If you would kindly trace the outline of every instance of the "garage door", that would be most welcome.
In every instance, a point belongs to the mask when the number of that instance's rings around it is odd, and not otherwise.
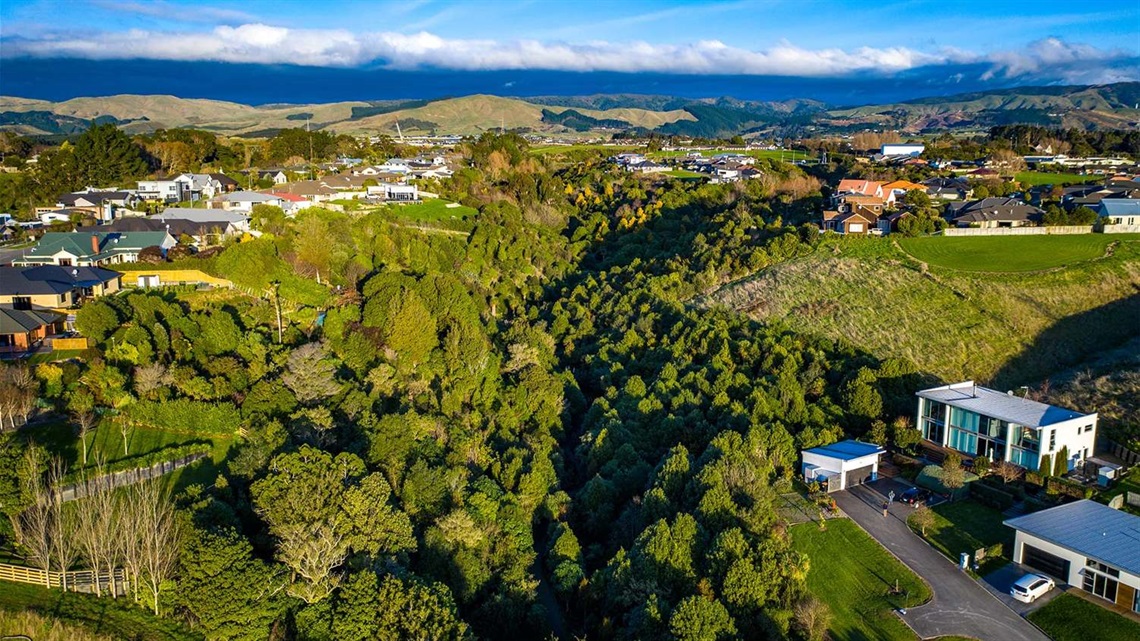
[[[846,472],[845,486],[850,487],[868,482],[871,480],[873,465],[863,467],[852,470]]]
[[[1067,583],[1070,569],[1070,561],[1030,545],[1024,543],[1022,559],[1022,563],[1027,566],[1038,570]]]

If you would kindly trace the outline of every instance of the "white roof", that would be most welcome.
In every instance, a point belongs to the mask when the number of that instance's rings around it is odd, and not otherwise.
[[[256,192],[236,192],[224,195],[224,199],[229,202],[247,202],[260,203],[278,201],[281,199],[273,196]]]
[[[944,403],[951,406],[1028,427],[1043,427],[1057,423],[1095,414],[1086,415],[1075,411],[1050,405],[976,385],[971,380],[950,385],[919,391],[916,396]]]
[[[239,212],[220,209],[167,208],[159,215],[163,219],[174,219],[187,220],[200,223],[219,222],[233,223],[247,221],[249,217]]]

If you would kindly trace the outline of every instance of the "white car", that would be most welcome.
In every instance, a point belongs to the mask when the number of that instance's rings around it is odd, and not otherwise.
[[[1027,603],[1031,603],[1040,597],[1046,594],[1055,587],[1055,583],[1053,579],[1035,574],[1027,574],[1011,586],[1010,593],[1016,600]]]

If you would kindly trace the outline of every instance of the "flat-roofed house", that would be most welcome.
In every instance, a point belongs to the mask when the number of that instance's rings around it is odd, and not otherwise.
[[[1140,613],[1140,517],[1086,499],[1006,520],[1004,524],[1015,531],[1013,560],[1134,613]]]
[[[923,438],[939,446],[955,450],[970,458],[983,455],[993,461],[1007,461],[1028,469],[1037,470],[1045,456],[1049,456],[1052,463],[1063,449],[1068,453],[1064,469],[1073,470],[1094,453],[1098,414],[1087,414],[1050,405],[977,385],[972,380],[918,391],[917,429],[921,430]]]
[[[829,445],[808,449],[802,451],[802,472],[805,482],[817,481],[829,491],[837,491],[875,480],[878,473],[878,458],[885,450],[876,444],[850,440],[846,440]]]

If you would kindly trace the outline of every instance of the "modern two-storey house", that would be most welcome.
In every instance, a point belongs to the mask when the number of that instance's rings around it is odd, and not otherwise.
[[[918,391],[917,427],[927,441],[960,452],[968,458],[984,455],[994,462],[1004,460],[1035,471],[1047,454],[1053,462],[1062,450],[1067,451],[1066,469],[1072,470],[1094,453],[1097,422],[1097,414],[1086,414],[1027,399],[1009,392],[1002,392],[976,385],[972,380]]]

